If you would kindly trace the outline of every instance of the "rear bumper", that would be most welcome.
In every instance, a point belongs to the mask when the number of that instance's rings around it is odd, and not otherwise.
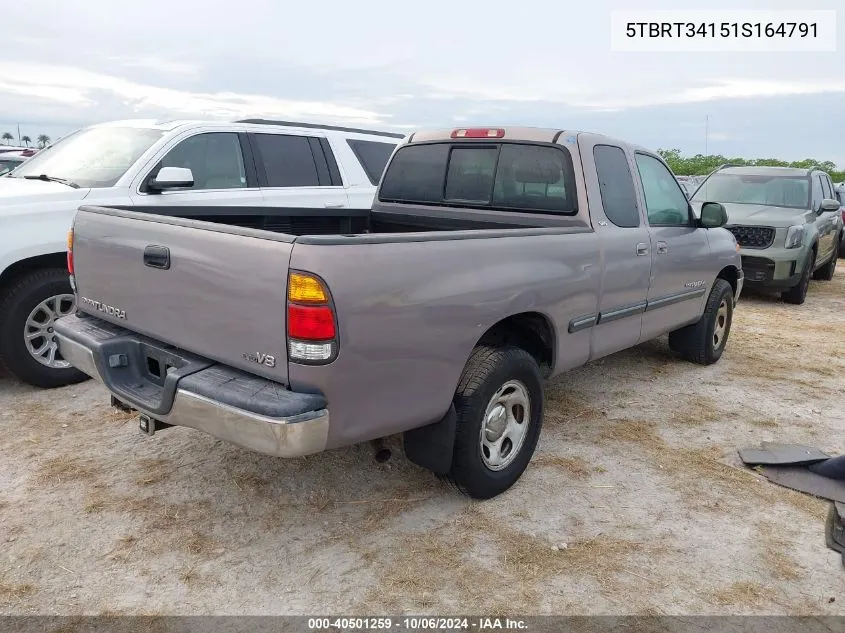
[[[291,392],[279,384],[187,354],[94,318],[84,318],[74,315],[57,320],[55,330],[62,356],[75,367],[104,384],[115,397],[150,417],[170,425],[188,427],[208,433],[220,439],[260,453],[282,457],[296,457],[320,452],[326,448],[329,428],[329,412],[324,398],[320,395]],[[149,374],[147,357],[164,357],[171,368],[161,379]]]

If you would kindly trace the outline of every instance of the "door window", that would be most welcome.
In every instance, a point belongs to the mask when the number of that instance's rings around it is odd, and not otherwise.
[[[594,158],[599,184],[602,203],[605,213],[609,220],[619,227],[631,228],[640,226],[640,217],[636,199],[633,181],[626,155],[621,148],[607,145],[597,145],[594,149]]]
[[[649,155],[636,153],[636,161],[645,196],[649,224],[653,226],[690,226],[689,204],[676,179],[666,166],[659,160]]]
[[[821,200],[823,199],[824,195],[821,176],[818,174],[812,178],[812,189],[813,209],[818,210],[821,204]]]
[[[823,194],[825,199],[829,199],[834,198],[831,184],[827,176],[825,175],[821,175],[822,183]]]
[[[225,132],[227,133],[204,133],[193,136],[181,142],[162,159],[160,166],[181,167],[191,169],[195,184],[188,190],[203,190],[245,188],[247,184],[243,157],[238,134]]]
[[[320,185],[316,163],[307,137],[302,136],[275,134],[254,134],[254,139],[266,173],[267,182],[265,186],[270,187],[315,187]]]

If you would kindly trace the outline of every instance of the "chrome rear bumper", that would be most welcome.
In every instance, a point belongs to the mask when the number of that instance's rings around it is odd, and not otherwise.
[[[103,383],[115,397],[153,419],[169,425],[189,427],[250,450],[279,457],[296,457],[320,452],[326,448],[329,428],[329,412],[327,408],[303,411],[280,417],[273,417],[226,403],[226,386],[219,387],[219,397],[213,398],[177,385],[169,412],[157,413],[145,407],[143,402],[127,398],[127,394],[111,388],[99,366],[105,365],[102,359],[98,362],[93,344],[86,344],[77,333],[81,328],[72,320],[89,321],[73,316],[64,318],[57,322],[56,333],[60,351],[64,359],[80,370]],[[314,396],[286,391],[279,386],[282,397],[292,399],[301,398],[305,402],[313,400]]]

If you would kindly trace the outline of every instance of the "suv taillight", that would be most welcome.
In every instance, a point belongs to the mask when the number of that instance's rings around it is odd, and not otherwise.
[[[289,360],[293,362],[313,363],[320,364],[333,360],[337,351],[337,332],[335,315],[328,289],[322,280],[310,273],[290,271],[288,282],[287,328]]]
[[[73,228],[71,228],[68,233],[67,240],[67,268],[69,275],[69,281],[73,292],[75,293],[76,289],[74,271],[73,246],[74,235]]]

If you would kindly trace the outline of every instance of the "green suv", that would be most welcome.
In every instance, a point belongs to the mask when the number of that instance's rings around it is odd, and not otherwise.
[[[843,223],[833,186],[827,173],[817,170],[777,167],[753,167],[723,166],[708,176],[691,197],[692,204],[697,213],[704,202],[720,202],[725,208],[729,217],[726,228],[732,232],[740,248],[746,285],[750,288],[779,291],[785,302],[802,305],[806,297],[810,279],[830,280],[834,275]]]

